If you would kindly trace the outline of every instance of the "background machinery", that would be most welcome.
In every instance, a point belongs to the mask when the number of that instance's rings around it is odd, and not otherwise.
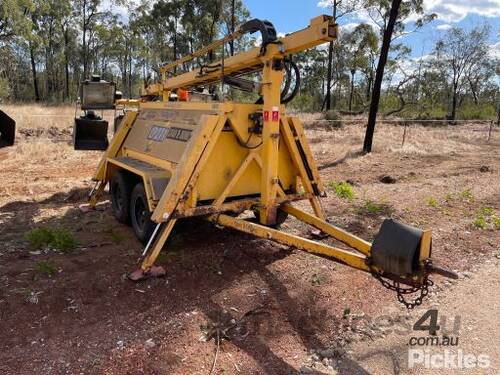
[[[95,206],[105,188],[109,183],[114,216],[121,222],[131,224],[137,237],[147,245],[140,259],[140,268],[129,275],[132,280],[163,274],[164,270],[154,264],[178,220],[184,218],[201,217],[220,226],[230,228],[318,255],[373,274],[386,286],[396,291],[402,302],[406,293],[421,292],[414,303],[406,303],[409,308],[420,303],[430,285],[429,274],[438,273],[450,277],[456,277],[455,273],[433,266],[431,258],[431,232],[417,229],[389,219],[384,222],[374,242],[370,243],[327,222],[320,201],[325,191],[299,118],[287,115],[284,104],[296,95],[300,81],[299,71],[292,59],[293,54],[335,39],[338,30],[331,17],[320,16],[311,20],[307,28],[278,39],[273,25],[267,21],[253,20],[240,27],[238,31],[204,48],[161,69],[162,81],[146,87],[141,100],[120,103],[135,106],[136,110],[127,112],[101,160],[94,177],[96,184],[90,196],[90,205]],[[178,75],[171,75],[174,69],[198,58],[245,34],[261,32],[262,45],[231,57],[222,56],[220,61],[207,64]],[[198,92],[217,83],[257,93],[260,99],[252,103],[238,103],[231,101],[190,101],[186,91]],[[290,215],[345,244],[344,249],[281,231],[279,226]],[[313,212],[307,212],[293,204],[298,201],[309,201]],[[254,219],[244,219],[239,216],[245,211],[254,213]],[[172,92],[177,92],[178,101],[170,101]],[[258,79],[247,79],[252,73]]]
[[[0,110],[0,148],[9,146],[13,146],[15,141],[15,134],[16,122],[4,112]]]
[[[117,92],[115,83],[102,80],[100,76],[94,75],[92,78],[81,83],[79,93],[81,110],[85,113],[79,117],[75,117],[73,132],[73,142],[75,150],[106,150],[109,144],[108,139],[108,122],[104,120],[102,114],[104,110],[114,110],[116,100],[121,98],[121,94]],[[101,115],[95,112],[101,110]]]

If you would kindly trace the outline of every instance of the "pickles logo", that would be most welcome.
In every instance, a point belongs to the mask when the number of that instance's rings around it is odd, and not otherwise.
[[[412,336],[408,342],[408,367],[413,368],[419,365],[429,369],[465,369],[486,368],[490,367],[491,363],[489,356],[485,354],[476,355],[471,353],[464,353],[463,349],[458,349],[459,343],[458,331],[460,326],[460,316],[455,317],[455,336],[451,336],[447,334],[440,336],[438,334],[442,327],[438,323],[438,309],[431,309],[424,313],[421,318],[417,320],[413,327],[413,331],[424,331],[430,334],[427,336]],[[439,353],[430,349],[443,348]]]

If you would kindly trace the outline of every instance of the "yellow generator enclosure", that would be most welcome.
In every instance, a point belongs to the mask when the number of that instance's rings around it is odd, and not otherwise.
[[[280,202],[302,199],[312,199],[324,192],[299,119],[285,116],[283,107],[268,115],[264,114],[261,105],[229,103],[200,103],[160,102],[156,103],[142,103],[138,112],[128,112],[103,159],[96,178],[100,180],[112,181],[118,172],[123,171],[129,175],[129,181],[142,181],[146,193],[147,205],[155,222],[166,221],[173,213],[177,218],[227,211],[257,210],[270,205],[260,199],[263,188],[270,190],[274,198],[271,203],[275,211]],[[272,136],[277,146],[277,174],[269,177],[263,166],[265,148],[262,134],[265,120],[273,122],[273,116],[280,132]],[[267,218],[261,217],[265,224],[276,224],[276,211]]]

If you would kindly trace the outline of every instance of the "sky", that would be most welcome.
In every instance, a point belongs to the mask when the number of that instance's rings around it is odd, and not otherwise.
[[[424,7],[428,13],[436,13],[438,18],[417,32],[404,37],[400,40],[412,49],[412,57],[417,57],[429,54],[438,39],[444,35],[449,28],[456,26],[467,29],[487,23],[491,26],[490,44],[492,53],[500,58],[500,0],[424,0]],[[250,10],[252,17],[266,19],[272,22],[279,33],[288,33],[298,30],[307,26],[310,19],[318,15],[331,13],[331,8],[324,7],[328,0],[243,0],[246,6]],[[339,24],[349,31],[361,22],[371,22],[367,15],[361,12],[340,20]],[[407,26],[411,30],[411,22]]]

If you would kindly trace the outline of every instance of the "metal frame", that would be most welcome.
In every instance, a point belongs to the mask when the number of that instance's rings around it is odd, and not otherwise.
[[[238,32],[195,53],[162,68],[162,82],[148,87],[143,98],[154,97],[162,98],[164,102],[140,103],[133,101],[129,105],[138,106],[140,110],[153,109],[212,111],[216,114],[202,115],[195,134],[188,143],[177,165],[144,153],[125,149],[123,145],[138,116],[137,112],[128,112],[104,156],[95,175],[98,184],[91,196],[91,205],[95,205],[110,176],[110,169],[121,166],[112,159],[118,156],[127,156],[162,168],[172,174],[169,183],[161,198],[156,202],[149,198],[153,219],[157,226],[141,257],[140,272],[143,276],[148,274],[179,218],[201,216],[214,223],[328,258],[366,272],[376,273],[412,285],[422,285],[427,275],[424,268],[430,263],[431,241],[431,231],[425,231],[421,241],[419,259],[419,271],[412,275],[389,275],[373,266],[370,259],[372,244],[327,222],[319,199],[326,194],[299,118],[287,117],[281,102],[281,86],[284,74],[283,60],[292,54],[335,39],[338,29],[331,17],[321,16],[313,19],[307,28],[288,35],[262,48],[257,48],[226,59],[223,63],[217,63],[204,72],[194,71],[167,78],[167,72],[179,65],[218,47],[242,34]],[[259,110],[263,113],[262,144],[255,149],[249,149],[239,165],[226,181],[220,183],[220,193],[210,202],[200,202],[200,177],[209,167],[207,163],[212,154],[217,151],[216,146],[225,128],[229,126],[240,144],[251,134],[247,126],[249,110],[255,111]],[[260,85],[263,105],[251,105],[228,102],[216,103],[167,103],[172,90],[180,88],[184,89],[224,80],[224,74],[238,74],[258,70],[263,73]],[[279,209],[343,243],[354,251],[347,250],[287,233],[271,227],[276,223]],[[244,181],[245,172],[255,163],[259,169],[259,196],[233,196],[233,189]],[[280,172],[284,167],[294,171],[296,189],[287,191],[280,185]],[[226,213],[240,214],[246,210],[258,211],[259,224],[228,215]],[[290,203],[299,200],[309,200],[313,215],[296,207]],[[280,147],[286,147],[290,160],[283,165],[279,163]],[[146,181],[152,176],[134,171]]]

